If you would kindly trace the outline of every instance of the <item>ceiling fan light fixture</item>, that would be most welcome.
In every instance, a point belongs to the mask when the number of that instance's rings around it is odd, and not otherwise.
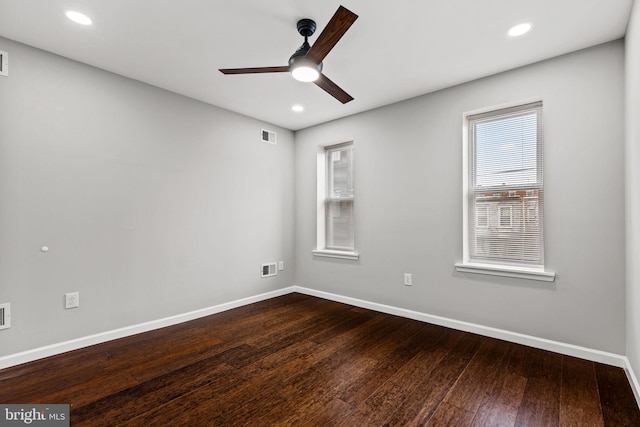
[[[322,68],[322,64],[317,64],[303,56],[297,56],[294,54],[290,60],[290,71],[293,77],[297,80],[303,82],[311,82],[315,81],[319,78]]]
[[[312,82],[318,79],[320,74],[317,69],[318,68],[303,65],[292,69],[291,73],[294,78],[299,81],[304,82]]]

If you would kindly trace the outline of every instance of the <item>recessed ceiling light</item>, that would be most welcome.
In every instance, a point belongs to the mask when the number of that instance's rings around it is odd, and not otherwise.
[[[67,17],[74,22],[83,25],[90,25],[92,24],[92,20],[87,16],[79,12],[75,11],[67,11],[66,14]]]
[[[304,107],[302,105],[296,104],[291,107],[292,111],[296,112],[300,112],[304,111]]]
[[[523,35],[531,30],[533,24],[529,23],[521,23],[510,28],[508,32],[508,36],[515,37]]]

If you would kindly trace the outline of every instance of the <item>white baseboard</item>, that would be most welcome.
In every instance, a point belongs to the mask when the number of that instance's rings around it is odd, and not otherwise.
[[[629,361],[627,357],[624,357],[625,363],[625,371],[636,400],[640,407],[640,384]]]
[[[618,367],[624,368],[637,401],[640,405],[640,384],[626,356],[555,341],[443,317],[325,292],[297,286],[292,286],[286,288],[190,312],[157,320],[122,328],[6,356],[0,357],[0,369],[6,368],[89,346],[185,322],[279,296],[295,292],[398,316],[503,340]]]
[[[278,290],[194,311],[157,320],[92,335],[30,350],[6,356],[0,357],[0,369],[11,367],[43,358],[125,337],[186,322],[246,305],[294,292],[294,286]]]
[[[377,303],[306,288],[294,286],[295,292],[318,297],[355,306],[437,325],[499,339],[536,348],[623,368],[627,368],[628,364],[627,358],[621,355],[536,337],[509,331],[452,319],[395,307]]]

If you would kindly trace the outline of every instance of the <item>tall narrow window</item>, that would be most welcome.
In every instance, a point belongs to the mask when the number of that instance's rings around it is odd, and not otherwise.
[[[357,257],[355,249],[354,212],[354,159],[352,142],[324,147],[319,153],[318,170],[318,201],[319,205],[318,218],[318,243],[314,255],[341,257],[352,259]]]
[[[325,201],[326,228],[325,247],[327,249],[350,251],[354,251],[354,229],[353,206],[354,199],[353,176],[353,155],[352,144],[334,146],[326,148],[327,180],[327,193]]]
[[[544,199],[543,176],[543,141],[542,102],[528,104],[466,116],[466,151],[465,220],[465,261],[457,266],[480,265],[515,269],[544,271],[543,214]]]

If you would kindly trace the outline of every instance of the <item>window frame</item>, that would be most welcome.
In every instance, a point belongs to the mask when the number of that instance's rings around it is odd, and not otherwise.
[[[542,99],[539,97],[515,102],[492,106],[463,113],[462,118],[463,124],[462,128],[463,184],[463,258],[461,262],[456,262],[455,267],[457,272],[482,274],[511,277],[551,282],[555,280],[555,273],[546,270],[544,265],[532,265],[496,260],[473,260],[470,256],[469,243],[471,226],[469,217],[470,191],[469,176],[471,172],[469,156],[472,142],[470,135],[470,117],[485,114],[489,117],[493,113],[498,116],[501,110],[523,107],[529,104],[542,103]],[[540,219],[540,205],[536,205],[538,215],[536,221]],[[513,221],[513,212],[511,208],[511,221]],[[498,227],[507,231],[509,227]],[[544,241],[541,250],[544,254]],[[476,217],[474,224],[478,222]],[[545,188],[543,183],[541,188]]]
[[[329,182],[329,154],[341,148],[350,146],[353,157],[356,149],[353,139],[340,142],[336,142],[318,146],[317,157],[317,188],[316,237],[316,247],[312,252],[314,256],[352,260],[359,260],[359,254],[356,249],[355,222],[355,190],[353,195],[345,198],[332,198],[327,195],[331,185]],[[332,202],[350,201],[354,218],[353,233],[353,248],[341,247],[327,247],[327,239],[329,204]],[[352,172],[353,185],[355,188],[355,157],[352,158]]]

